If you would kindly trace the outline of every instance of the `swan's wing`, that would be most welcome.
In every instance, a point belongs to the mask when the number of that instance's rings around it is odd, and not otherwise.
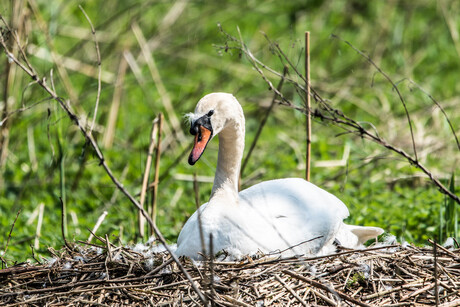
[[[259,246],[266,246],[268,251],[282,247],[287,248],[297,246],[292,250],[294,254],[315,254],[325,245],[331,243],[344,218],[348,217],[348,209],[337,197],[304,180],[291,178],[268,181],[256,185],[240,193],[240,206],[245,207],[246,218],[239,217],[238,220],[246,222],[240,226],[258,240]]]
[[[186,256],[190,257],[194,259],[199,259],[199,253],[202,252],[200,231],[199,229],[198,214],[196,210],[192,215],[187,221],[183,227],[179,235],[177,242],[177,248],[175,253],[179,256]],[[207,206],[208,202],[199,207],[201,214]],[[207,236],[205,236],[204,241],[206,247],[209,245],[206,239]]]

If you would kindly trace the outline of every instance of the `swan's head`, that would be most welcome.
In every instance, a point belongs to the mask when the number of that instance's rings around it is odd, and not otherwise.
[[[194,165],[202,155],[207,145],[212,138],[226,128],[226,127],[230,122],[234,125],[244,125],[244,121],[243,112],[240,104],[232,94],[224,93],[212,93],[203,97],[198,103],[195,109],[195,112],[187,114],[186,116],[190,121],[190,133],[195,136],[194,145],[189,157],[188,161],[190,165]]]

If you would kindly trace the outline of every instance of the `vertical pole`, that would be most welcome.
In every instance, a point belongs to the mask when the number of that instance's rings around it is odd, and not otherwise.
[[[305,66],[306,94],[305,92],[306,97],[305,102],[307,111],[306,118],[306,173],[305,177],[307,181],[310,181],[310,175],[311,153],[311,112],[310,114],[311,106],[311,93],[310,84],[311,86],[310,77],[310,32],[306,30],[305,35]]]

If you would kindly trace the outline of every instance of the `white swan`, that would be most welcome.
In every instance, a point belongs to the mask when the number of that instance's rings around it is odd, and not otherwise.
[[[199,208],[206,253],[209,254],[209,234],[213,235],[213,254],[223,250],[233,259],[238,259],[246,255],[251,255],[261,252],[265,254],[273,253],[285,257],[295,255],[318,255],[335,251],[334,241],[338,240],[341,245],[351,248],[356,248],[369,239],[374,238],[383,233],[382,228],[354,226],[342,223],[349,214],[347,207],[338,198],[313,184],[302,179],[294,178],[273,180],[260,183],[238,193],[238,179],[244,146],[245,122],[243,111],[239,103],[233,95],[225,93],[212,93],[202,98],[198,103],[194,113],[189,114],[191,125],[190,131],[195,137],[195,142],[188,161],[192,166],[200,158],[208,142],[219,133],[219,147],[217,167],[210,200]],[[196,211],[188,220],[181,231],[178,239],[176,255],[184,255],[196,259],[201,259],[202,249],[198,216]]]

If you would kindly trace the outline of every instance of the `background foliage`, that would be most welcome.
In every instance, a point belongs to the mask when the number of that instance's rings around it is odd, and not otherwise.
[[[392,87],[359,54],[339,40],[330,38],[335,34],[367,53],[400,86],[412,117],[420,159],[447,185],[458,173],[459,153],[447,122],[428,96],[410,81],[417,83],[443,106],[457,131],[460,125],[458,72],[460,68],[460,2],[451,0],[389,1],[230,1],[222,3],[203,1],[65,1],[8,1],[0,12],[18,32],[32,63],[49,82],[53,79],[56,90],[77,111],[80,118],[93,120],[97,89],[97,59],[90,26],[78,5],[84,8],[95,27],[101,53],[103,77],[101,97],[94,133],[110,166],[133,195],[140,192],[150,138],[151,122],[159,112],[165,112],[166,119],[161,160],[157,224],[168,240],[174,242],[183,224],[195,209],[193,182],[182,179],[186,175],[213,176],[217,157],[217,140],[210,144],[205,155],[194,168],[185,163],[192,141],[182,115],[193,110],[196,103],[205,93],[220,91],[233,93],[243,105],[247,119],[246,142],[250,144],[273,95],[241,53],[217,48],[226,44],[225,37],[217,27],[218,22],[230,33],[236,36],[238,26],[245,42],[257,57],[272,67],[282,71],[282,62],[272,53],[262,31],[279,44],[291,59],[303,70],[303,34],[311,30],[312,86],[334,106],[359,121],[369,123],[389,142],[411,152],[412,145],[404,111]],[[126,244],[141,241],[136,235],[137,213],[134,207],[117,191],[78,131],[55,102],[23,73],[8,63],[6,56],[1,61],[0,109],[2,113],[0,196],[0,249],[4,250],[16,213],[20,213],[11,236],[6,258],[10,261],[22,261],[31,257],[37,225],[37,208],[44,203],[44,216],[38,253],[45,253],[48,247],[62,246],[60,196],[67,203],[69,238],[85,241],[97,219],[105,210],[109,213],[97,233],[118,237]],[[313,125],[313,162],[312,181],[341,198],[350,208],[349,223],[381,226],[400,239],[423,245],[428,238],[444,239],[447,235],[454,235],[453,216],[457,210],[417,169],[379,146],[350,135],[338,135],[341,131],[327,123],[315,121]],[[260,181],[282,177],[304,177],[305,123],[303,115],[290,109],[276,106],[261,136],[243,177],[243,188]],[[160,76],[153,76],[135,33],[137,27],[142,31]],[[110,111],[119,97],[120,101],[112,145],[105,143]],[[168,96],[181,123],[180,130],[186,137],[181,138],[171,132],[172,114],[164,109]],[[213,184],[203,181],[200,185],[200,202],[206,202]],[[301,105],[300,98],[288,90],[285,94]],[[124,66],[125,77],[117,83]]]

